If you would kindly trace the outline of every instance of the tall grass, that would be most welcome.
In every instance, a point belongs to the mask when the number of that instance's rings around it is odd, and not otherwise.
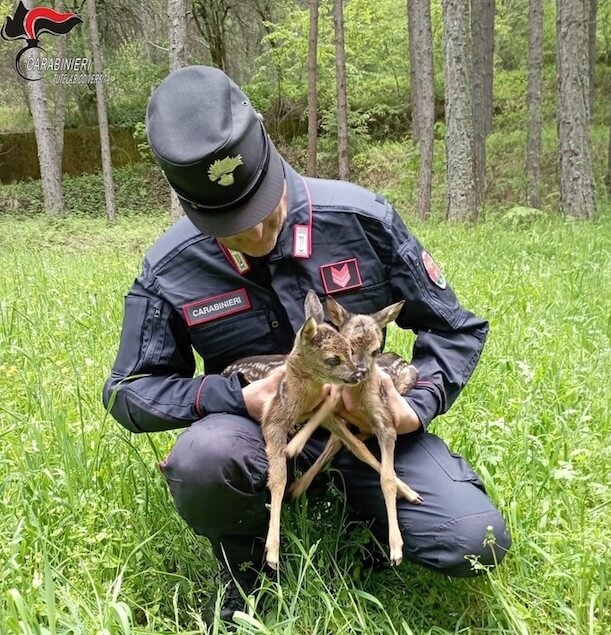
[[[342,524],[343,503],[340,495],[287,507],[283,518],[284,538],[280,578],[264,581],[239,620],[238,632],[279,634],[562,633],[602,634],[611,630],[608,608],[609,512],[609,265],[611,217],[607,209],[595,223],[572,223],[553,217],[488,221],[472,227],[409,223],[441,265],[465,306],[491,320],[491,334],[475,376],[450,412],[430,427],[469,459],[507,519],[515,544],[500,568],[474,580],[451,580],[406,563],[397,570],[373,574],[359,565],[366,529]],[[167,225],[162,215],[121,218],[113,228],[94,218],[49,222],[43,218],[0,217],[0,504],[0,634],[54,634],[202,633],[201,608],[215,588],[215,565],[206,540],[195,537],[177,517],[155,462],[171,447],[177,432],[133,437],[105,415],[99,396],[116,351],[122,315],[122,297],[138,271],[143,251]],[[388,346],[409,356],[413,335],[394,329]],[[212,632],[226,632],[220,623]]]

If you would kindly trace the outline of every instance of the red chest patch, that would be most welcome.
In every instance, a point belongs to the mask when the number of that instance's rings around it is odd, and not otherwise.
[[[320,267],[321,276],[324,288],[327,294],[330,294],[350,289],[362,287],[363,285],[358,265],[357,258],[353,258],[333,263],[327,264]]]
[[[185,320],[189,326],[192,326],[207,322],[239,312],[247,310],[251,308],[251,306],[246,289],[242,288],[222,294],[192,302],[183,306],[182,310]]]

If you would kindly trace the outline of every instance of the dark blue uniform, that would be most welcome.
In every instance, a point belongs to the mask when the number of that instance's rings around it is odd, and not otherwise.
[[[274,250],[266,257],[253,258],[225,250],[217,239],[202,234],[185,218],[174,225],[148,252],[142,273],[126,297],[123,330],[117,359],[103,394],[107,405],[113,390],[117,391],[111,414],[132,432],[147,432],[190,426],[179,437],[163,468],[180,514],[195,531],[209,537],[218,556],[222,543],[233,563],[259,560],[266,526],[266,459],[259,426],[248,417],[237,375],[226,380],[217,373],[238,358],[258,354],[287,353],[304,318],[303,302],[311,287],[321,296],[332,294],[352,313],[371,313],[403,298],[407,302],[396,323],[417,333],[413,357],[421,378],[406,398],[424,425],[450,407],[476,366],[488,331],[487,322],[460,307],[452,290],[418,241],[409,233],[392,207],[383,198],[350,183],[302,178],[285,163],[288,192],[288,216]],[[510,542],[503,520],[486,495],[483,486],[464,459],[450,453],[440,438],[425,431],[398,437],[396,455],[396,472],[425,498],[421,507],[398,500],[399,516],[407,558],[452,575],[470,575],[464,555],[479,554],[484,562],[492,562],[490,550],[482,546],[487,526],[492,525],[498,544],[497,559],[501,559]],[[385,524],[386,515],[378,474],[343,450],[333,463],[342,473],[349,504],[359,513]],[[300,460],[306,467],[324,447],[323,431],[312,438]],[[204,359],[205,375],[196,377],[193,349]],[[129,375],[147,375],[124,381]],[[376,454],[376,441],[368,442]]]

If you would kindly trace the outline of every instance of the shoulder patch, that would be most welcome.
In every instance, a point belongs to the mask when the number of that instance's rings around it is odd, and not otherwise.
[[[426,251],[422,251],[421,258],[425,269],[430,280],[437,286],[442,289],[445,289],[447,285],[446,280],[444,275],[430,254]]]

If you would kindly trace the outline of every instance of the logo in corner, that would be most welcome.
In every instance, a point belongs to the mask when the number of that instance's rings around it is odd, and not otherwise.
[[[211,164],[208,170],[208,176],[211,181],[214,182],[218,181],[218,184],[222,186],[228,186],[234,184],[234,179],[233,172],[239,165],[243,165],[242,157],[239,153],[236,157],[226,157],[223,159],[218,160]]]
[[[53,35],[65,35],[83,21],[73,12],[62,13],[46,7],[39,7],[28,10],[20,1],[13,17],[7,17],[5,22],[0,32],[0,36],[7,41],[16,40],[26,40],[26,45],[17,54],[15,62],[15,69],[19,76],[28,81],[38,81],[42,77],[31,79],[23,74],[20,67],[20,59],[26,51],[35,48],[43,49],[39,45],[40,36],[44,33],[49,33]]]

